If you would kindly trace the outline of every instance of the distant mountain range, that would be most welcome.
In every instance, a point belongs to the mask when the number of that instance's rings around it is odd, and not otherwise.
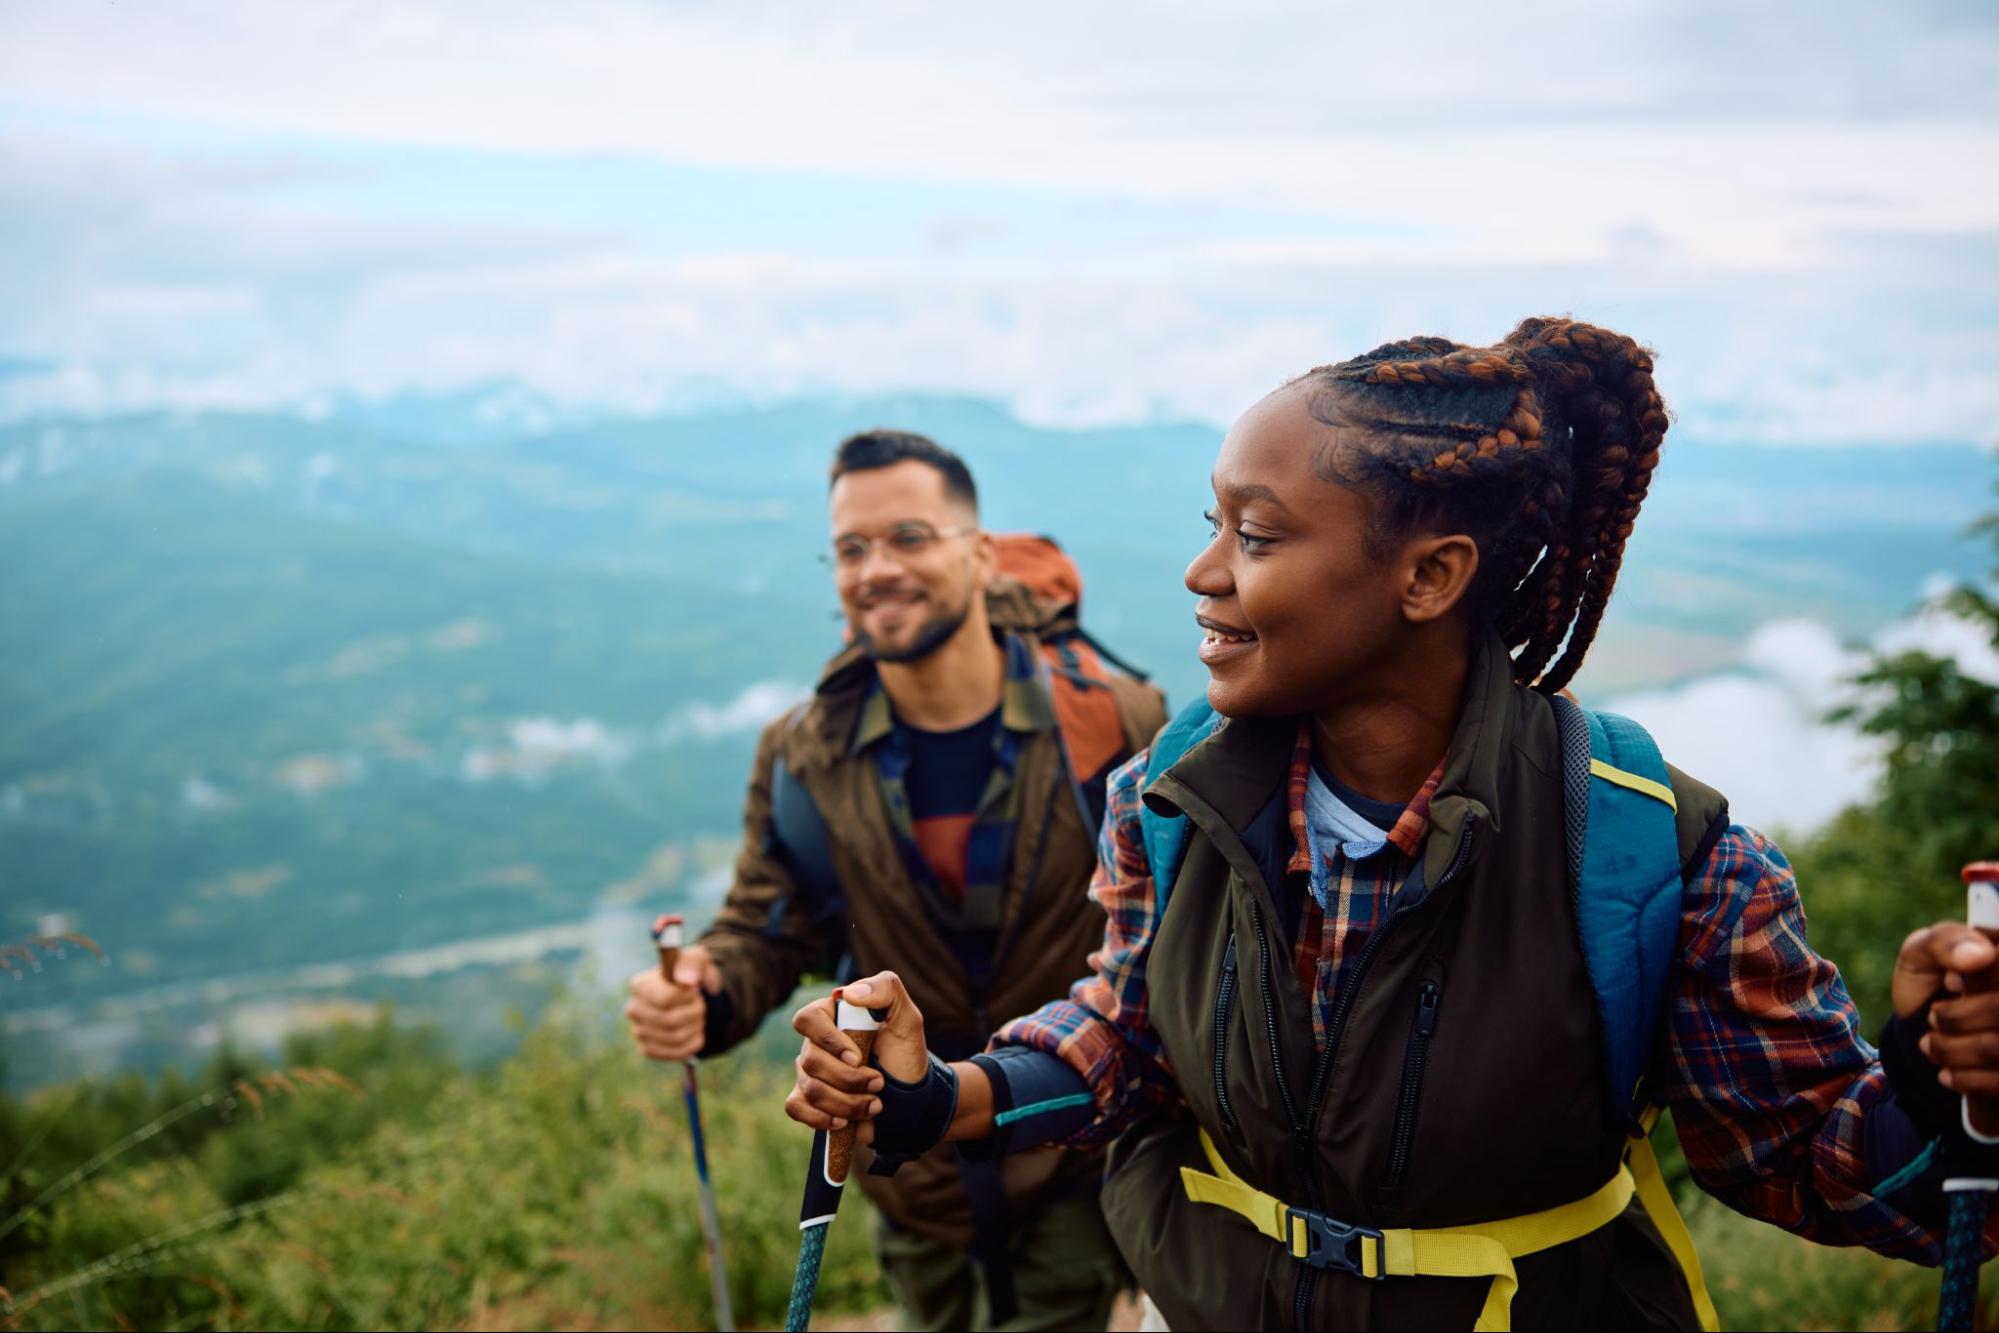
[[[1193,424],[1078,431],[1038,430],[976,400],[914,398],[789,404],[577,425],[512,404],[539,433],[510,433],[465,403],[297,418],[211,414],[21,423],[0,430],[0,945],[29,934],[56,912],[105,943],[117,965],[0,982],[0,1015],[226,975],[378,955],[680,901],[726,872],[753,730],[806,687],[838,635],[822,567],[824,471],[834,441],[876,423],[923,430],[966,454],[978,474],[990,526],[1054,533],[1086,572],[1086,623],[1125,656],[1153,668],[1177,701],[1200,686],[1181,568],[1205,537],[1206,478],[1220,431]],[[1993,459],[1977,449],[1778,450],[1673,440],[1584,690],[1620,690],[1726,664],[1746,631],[1778,615],[1810,614],[1857,635],[1908,609],[1927,576],[1980,572],[1983,553],[1961,531],[1989,502]],[[66,1069],[40,1021],[6,1029],[16,1082]]]

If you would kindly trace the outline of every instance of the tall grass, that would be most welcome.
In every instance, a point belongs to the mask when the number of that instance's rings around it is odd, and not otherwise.
[[[1734,1329],[1830,1329],[1911,1330],[1936,1328],[1938,1271],[1884,1258],[1862,1250],[1821,1246],[1736,1214],[1709,1197],[1698,1196],[1682,1201],[1724,1327]],[[1993,1328],[1999,1313],[1999,1281],[1989,1265],[1981,1286],[1979,1328]]]
[[[0,1257],[13,1305],[0,1319],[9,1328],[107,1327],[244,1328],[460,1327],[712,1327],[703,1238],[677,1081],[574,1016],[559,1016],[529,1035],[518,1055],[490,1074],[448,1073],[416,1100],[389,1091],[411,1075],[408,1051],[350,1073],[356,1084],[400,1102],[395,1111],[356,1123],[302,1102],[264,1100],[262,1121],[247,1116],[189,1150],[147,1155],[133,1149],[163,1137],[163,1127],[61,1174],[62,1187],[32,1205],[34,1244]],[[782,1113],[782,1066],[750,1057],[704,1070],[704,1109],[735,1305],[745,1326],[773,1326],[782,1318],[796,1252],[798,1191],[807,1142]],[[821,1309],[871,1309],[887,1299],[869,1254],[866,1209],[857,1203],[835,1228],[821,1280]],[[246,1181],[283,1186],[254,1198],[241,1198]],[[304,1156],[296,1172],[273,1169]]]
[[[43,1182],[77,1179],[35,1206],[0,1253],[0,1281],[14,1293],[5,1328],[703,1328],[713,1326],[699,1210],[676,1078],[639,1060],[594,1018],[560,1011],[528,1036],[516,1057],[485,1074],[452,1070],[429,1044],[381,1025],[300,1044],[289,1054],[307,1068],[337,1067],[366,1097],[263,1097],[260,1117],[237,1088],[239,1115],[188,1140],[166,1127],[78,1175],[98,1154],[40,1164]],[[796,1209],[807,1140],[780,1110],[788,1072],[773,1044],[703,1068],[704,1114],[736,1309],[744,1327],[776,1327],[782,1318],[797,1244]],[[1933,1324],[1936,1273],[1859,1252],[1813,1246],[1689,1193],[1686,1210],[1727,1327],[1914,1329]],[[870,1254],[867,1209],[856,1198],[831,1230],[818,1308],[832,1319],[884,1306],[888,1299]],[[275,1084],[267,1072],[238,1075],[261,1093]]]

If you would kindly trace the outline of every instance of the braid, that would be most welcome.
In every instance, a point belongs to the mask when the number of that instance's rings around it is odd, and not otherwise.
[[[1666,407],[1654,383],[1652,354],[1629,337],[1571,320],[1529,319],[1506,340],[1523,348],[1530,361],[1545,366],[1549,380],[1566,392],[1578,494],[1588,496],[1576,524],[1577,538],[1588,543],[1590,557],[1565,651],[1542,679],[1543,689],[1558,690],[1573,677],[1597,631],[1620,572],[1625,547],[1655,471],[1668,422]]]
[[[1471,348],[1439,338],[1417,338],[1383,346],[1361,357],[1307,373],[1325,389],[1312,408],[1321,421],[1365,430],[1366,443],[1323,452],[1316,462],[1329,479],[1365,488],[1378,503],[1370,544],[1376,551],[1418,529],[1472,533],[1480,547],[1481,565],[1471,593],[1475,613],[1492,620],[1514,656],[1514,677],[1552,693],[1572,679],[1596,633],[1621,566],[1623,551],[1657,462],[1667,422],[1648,351],[1626,336],[1571,319],[1528,319],[1496,347]]]

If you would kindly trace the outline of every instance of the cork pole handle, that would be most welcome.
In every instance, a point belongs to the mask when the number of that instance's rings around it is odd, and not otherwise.
[[[836,990],[836,1023],[858,1047],[863,1065],[870,1057],[879,1024],[866,1009],[847,1003]],[[850,1172],[858,1125],[851,1122],[841,1128],[829,1131],[826,1152],[825,1173],[828,1183],[843,1186]]]
[[[653,935],[657,950],[661,978],[669,982],[673,981],[673,970],[677,962],[683,943],[683,918],[677,914],[661,915],[654,924]]]

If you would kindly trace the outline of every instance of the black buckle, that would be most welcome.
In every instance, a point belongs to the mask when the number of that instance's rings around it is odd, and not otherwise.
[[[1382,1231],[1348,1224],[1314,1211],[1290,1208],[1286,1212],[1287,1245],[1294,1257],[1316,1269],[1336,1269],[1376,1280],[1386,1278]],[[1294,1222],[1302,1222],[1306,1230],[1306,1253],[1300,1257],[1291,1241]],[[1376,1272],[1370,1276],[1364,1269],[1365,1244],[1371,1240],[1376,1248]]]

